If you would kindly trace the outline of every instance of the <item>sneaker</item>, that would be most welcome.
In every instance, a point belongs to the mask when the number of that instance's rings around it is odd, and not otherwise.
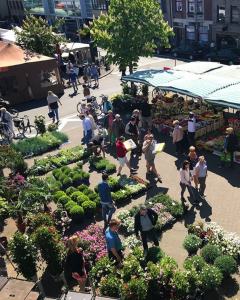
[[[160,175],[159,177],[158,175],[158,180],[161,184],[162,182]]]
[[[220,165],[217,165],[217,168],[222,169],[223,169],[225,168]]]
[[[140,130],[145,132],[147,130],[143,128],[140,128],[142,129]]]
[[[119,173],[118,172],[117,177],[122,175]]]

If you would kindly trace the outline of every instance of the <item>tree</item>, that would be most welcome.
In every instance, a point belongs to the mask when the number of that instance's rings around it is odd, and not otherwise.
[[[159,4],[159,0],[112,0],[108,14],[101,14],[98,19],[93,18],[93,22],[90,22],[81,33],[85,34],[90,31],[91,38],[100,44],[102,48],[107,51],[107,58],[109,62],[119,65],[120,69],[125,69],[128,65],[131,74],[133,71],[133,66],[137,65],[140,56],[148,57],[149,56],[153,56],[155,46],[153,38],[157,38],[161,40],[160,44],[170,48],[168,37],[174,34],[171,27],[163,21],[163,15],[160,10]]]
[[[49,56],[56,52],[56,44],[64,43],[69,42],[65,38],[55,34],[59,32],[59,28],[65,23],[64,19],[56,19],[56,23],[55,26],[49,26],[48,21],[41,18],[41,17],[37,18],[31,15],[25,19],[23,23],[21,32],[14,28],[13,29],[16,35],[17,39],[17,43],[21,46],[27,47],[26,49],[36,53],[44,55]]]

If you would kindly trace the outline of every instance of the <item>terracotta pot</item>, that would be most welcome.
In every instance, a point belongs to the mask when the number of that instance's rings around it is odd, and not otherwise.
[[[24,231],[26,228],[26,223],[24,220],[23,223],[19,224],[17,223],[19,222],[15,221],[15,225],[16,225],[19,231]]]

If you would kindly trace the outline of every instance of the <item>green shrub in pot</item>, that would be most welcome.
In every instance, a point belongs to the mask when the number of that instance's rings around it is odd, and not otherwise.
[[[74,183],[78,183],[82,181],[82,175],[80,174],[75,174],[72,179]]]
[[[66,193],[63,191],[57,191],[53,196],[53,200],[56,204],[57,203],[60,197],[65,196],[66,196]]]
[[[83,164],[83,162],[78,162],[76,163],[77,167],[82,168]]]
[[[67,210],[68,214],[72,208],[78,204],[72,200],[71,200],[68,202],[67,203],[65,206],[65,209]]]
[[[93,201],[99,197],[99,195],[98,194],[93,192],[94,193],[89,194],[88,196],[89,200]]]
[[[216,259],[216,258],[222,254],[218,247],[215,245],[208,244],[201,249],[200,254],[207,263],[213,264]]]
[[[79,191],[74,191],[76,192],[72,193],[71,198],[73,201],[77,202],[77,198],[80,196],[84,196],[82,195],[84,194]]]
[[[83,192],[84,195],[89,196],[95,193],[89,188],[87,190],[86,188]]]
[[[76,205],[72,207],[70,211],[70,215],[75,222],[79,224],[83,222],[84,218],[84,211],[82,207],[78,205]]]
[[[98,209],[102,209],[102,204],[100,202],[101,200],[99,196],[93,201],[96,203],[96,208]]]
[[[63,173],[60,173],[62,174],[58,177],[58,181],[59,179],[62,183],[64,179],[67,178],[67,175]]]
[[[67,176],[63,179],[63,183],[64,185],[68,185],[72,184],[72,179]]]
[[[152,261],[153,263],[157,263],[158,261],[158,264],[161,260],[165,255],[165,254],[162,249],[158,246],[154,246],[150,248],[149,249],[146,256],[146,260],[147,262]]]
[[[87,185],[83,184],[79,186],[78,187],[77,189],[81,192],[85,191],[83,190],[89,189]]]
[[[70,167],[66,166],[62,166],[60,169],[62,173],[63,172],[66,170],[70,170],[71,171]]]
[[[62,205],[64,208],[66,204],[70,201],[71,201],[71,198],[69,196],[65,195],[63,196],[62,196],[58,199],[58,203]]]
[[[71,186],[72,187],[67,188],[66,193],[67,195],[71,197],[72,194],[77,191],[77,189]]]
[[[77,201],[78,205],[82,205],[83,202],[88,201],[89,201],[89,199],[86,195],[82,195],[77,197]]]
[[[221,272],[217,267],[209,265],[205,266],[199,275],[201,284],[201,290],[204,292],[216,289],[217,288],[218,288],[222,281],[223,277],[222,273]]]
[[[214,263],[214,264],[221,272],[224,277],[228,277],[236,273],[238,269],[237,263],[235,259],[232,256],[228,255],[222,255],[218,257],[217,257]]]
[[[188,234],[190,235],[186,236],[183,242],[183,246],[186,251],[187,249],[187,251],[189,255],[196,254],[197,250],[199,249],[202,244],[202,239],[193,234]]]
[[[186,270],[191,270],[193,267],[196,271],[197,272],[201,272],[203,268],[207,265],[204,259],[203,258],[196,255],[197,256],[193,256],[189,257],[184,261],[183,266]]]
[[[84,210],[85,215],[88,217],[93,217],[96,211],[96,203],[92,201],[86,201],[82,203],[82,206]]]
[[[83,177],[83,178],[88,179],[90,178],[90,174],[85,172],[82,173]]]

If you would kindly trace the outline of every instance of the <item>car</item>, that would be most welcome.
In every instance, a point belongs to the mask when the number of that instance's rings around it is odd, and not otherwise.
[[[186,57],[192,60],[198,57],[202,57],[204,55],[203,48],[201,47],[197,44],[193,44],[183,43],[183,44],[176,48],[174,48],[172,52],[174,57],[178,57],[178,56],[182,57]]]
[[[240,49],[234,48],[236,49],[223,49],[207,55],[206,57],[207,61],[214,61],[230,64],[228,65],[239,64],[240,62]]]
[[[160,45],[158,44],[162,42],[161,41],[160,39],[154,39],[154,43],[157,47],[158,48],[154,48],[155,54],[159,54],[158,55],[166,53],[170,53],[171,51],[171,47],[169,48],[164,47],[166,46]]]

